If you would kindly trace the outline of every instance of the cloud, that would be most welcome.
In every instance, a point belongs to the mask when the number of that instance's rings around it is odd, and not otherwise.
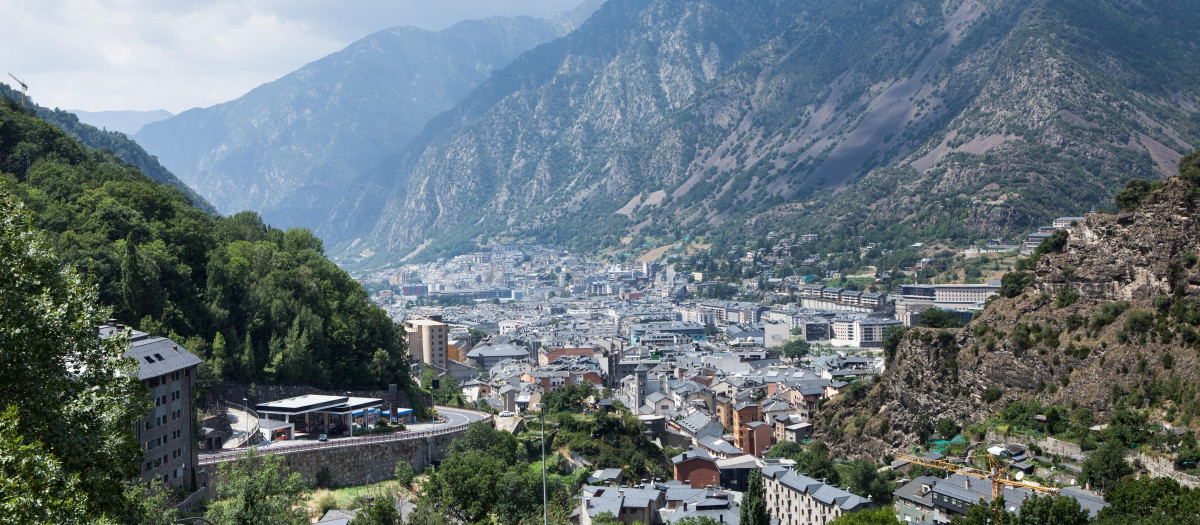
[[[523,15],[544,16],[574,8],[581,0],[354,0],[347,2],[320,0],[66,0],[39,2],[0,0],[0,34],[5,35],[6,46],[0,47],[0,64],[30,85],[30,96],[44,106],[96,111],[121,109],[178,111],[232,100],[257,86],[280,77],[376,31],[404,24],[437,31],[462,19],[499,15],[506,16]]]

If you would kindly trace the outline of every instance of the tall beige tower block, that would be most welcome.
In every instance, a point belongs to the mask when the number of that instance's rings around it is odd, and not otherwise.
[[[426,318],[417,318],[404,321],[404,328],[406,333],[409,353],[411,359],[433,366],[439,373],[446,372],[448,364],[448,325],[438,320]]]

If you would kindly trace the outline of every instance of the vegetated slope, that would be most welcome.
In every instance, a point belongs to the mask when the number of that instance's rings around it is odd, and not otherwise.
[[[1044,245],[1050,252],[1039,258],[1033,272],[1006,277],[1002,295],[965,328],[953,330],[912,329],[886,350],[888,370],[878,379],[826,404],[817,420],[815,436],[846,452],[880,455],[917,444],[913,425],[922,413],[932,420],[950,416],[961,425],[981,421],[1011,401],[1035,398],[1048,405],[1088,407],[1102,417],[1111,414],[1116,404],[1147,409],[1177,425],[1194,426],[1200,413],[1200,269],[1200,153],[1184,158],[1185,177],[1170,179],[1132,211],[1088,215],[1060,245]]]
[[[407,144],[432,117],[454,105],[493,70],[506,65],[520,53],[568,32],[587,11],[582,11],[555,18],[499,17],[461,22],[438,32],[400,26],[372,34],[339,51],[254,90],[236,100],[211,107],[188,110],[172,118],[145,126],[135,137],[226,214],[245,209],[258,211],[268,222],[289,226],[306,226],[335,243],[343,231],[370,217],[378,207],[379,188],[357,180]]]
[[[59,109],[51,109],[39,106],[30,98],[26,97],[26,105],[35,111],[37,115],[88,147],[109,150],[123,161],[137,168],[153,180],[178,188],[185,193],[192,204],[209,213],[216,213],[216,209],[160,164],[157,159],[149,154],[140,146],[122,133],[113,131],[104,131],[80,121],[76,115]],[[16,101],[21,100],[21,94],[0,82],[0,96]],[[0,170],[7,169],[11,172],[11,166],[0,166]],[[26,164],[32,161],[25,158]],[[19,158],[11,162],[19,162]]]
[[[35,228],[42,229],[62,264],[76,268],[98,286],[100,301],[111,308],[118,319],[146,332],[172,337],[202,358],[199,381],[202,389],[221,379],[312,385],[319,388],[376,387],[392,382],[410,386],[401,335],[385,312],[371,304],[361,285],[323,256],[322,242],[305,229],[270,229],[251,211],[220,219],[193,206],[181,190],[155,181],[115,157],[110,151],[87,148],[9,98],[0,97],[0,188],[17,196],[32,214]]]
[[[383,264],[426,244],[415,256],[428,258],[492,240],[531,239],[586,250],[615,246],[624,235],[675,236],[708,232],[762,233],[771,230],[827,230],[830,222],[878,231],[875,241],[904,234],[884,225],[955,238],[1014,232],[1051,217],[1106,202],[1125,179],[1135,176],[1161,178],[1172,173],[1174,161],[1200,141],[1194,61],[1200,57],[1197,15],[1185,2],[1162,0],[1144,3],[1014,0],[909,0],[901,2],[670,2],[663,0],[610,1],[573,34],[527,53],[483,84],[456,108],[432,122],[396,174],[399,183],[365,245],[339,246],[338,254],[358,258],[378,252],[364,264]]]

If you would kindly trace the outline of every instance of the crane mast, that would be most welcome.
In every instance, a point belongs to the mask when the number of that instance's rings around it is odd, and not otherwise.
[[[25,107],[26,103],[26,94],[28,86],[25,82],[21,80],[16,77],[11,73],[9,73],[9,76],[20,85],[22,98],[21,99],[22,107]]]

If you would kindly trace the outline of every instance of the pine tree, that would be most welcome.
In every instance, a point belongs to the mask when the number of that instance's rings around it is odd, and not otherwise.
[[[142,310],[143,283],[139,261],[140,257],[131,232],[125,239],[125,246],[121,263],[121,298],[124,304],[124,313],[132,322],[141,318],[139,314]]]
[[[770,520],[766,509],[765,494],[761,470],[756,468],[751,470],[747,489],[742,500],[739,523],[743,525],[768,525]]]

